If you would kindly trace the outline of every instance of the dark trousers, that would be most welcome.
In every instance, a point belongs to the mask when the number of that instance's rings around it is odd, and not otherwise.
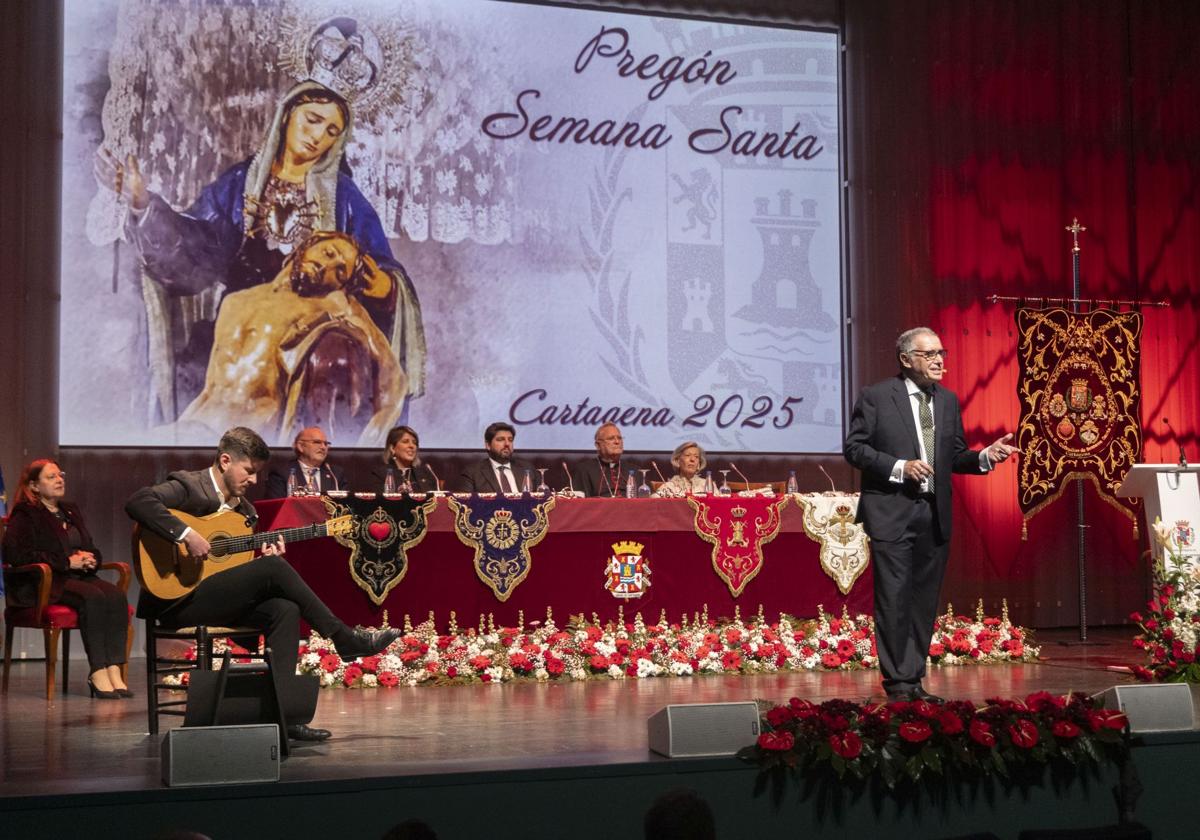
[[[83,578],[70,577],[66,580],[58,603],[75,609],[79,616],[79,627],[91,673],[110,666],[122,666],[126,660],[126,644],[129,622],[128,603],[124,592],[110,582],[91,576]]]
[[[913,514],[900,539],[893,541],[871,541],[874,572],[874,590],[876,645],[885,691],[907,691],[918,687],[924,675],[949,548],[949,543],[942,538],[933,499],[923,497],[912,500]]]
[[[205,579],[188,595],[175,602],[157,617],[165,626],[180,627],[201,624],[244,625],[263,629],[277,665],[284,674],[294,672],[297,660],[299,641],[299,621],[301,617],[326,638],[332,638],[346,631],[344,623],[337,619],[283,557],[263,556]]]

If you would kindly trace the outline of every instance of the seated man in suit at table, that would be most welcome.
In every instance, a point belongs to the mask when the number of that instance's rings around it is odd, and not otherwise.
[[[296,475],[297,486],[319,493],[347,489],[343,469],[327,461],[329,450],[332,445],[320,427],[315,426],[300,430],[292,444],[296,457],[281,468],[271,469],[267,478],[265,499],[282,498],[288,496],[288,475]]]
[[[459,492],[492,493],[517,493],[523,489],[524,478],[528,475],[531,479],[531,489],[536,489],[537,478],[529,462],[513,459],[515,428],[509,424],[501,421],[488,426],[484,434],[486,457],[463,470],[454,489]]]
[[[276,666],[286,673],[295,673],[299,646],[299,622],[301,618],[332,642],[343,660],[379,653],[402,635],[402,629],[390,628],[371,632],[352,629],[335,616],[283,557],[283,539],[260,547],[263,556],[205,577],[192,591],[174,600],[163,600],[143,588],[138,603],[137,616],[170,627],[210,625],[259,627],[265,632]],[[251,429],[236,426],[222,436],[213,465],[203,470],[171,472],[164,482],[136,491],[124,506],[127,514],[144,528],[187,549],[188,555],[202,562],[210,552],[210,542],[171,512],[177,510],[197,517],[235,509],[252,522],[256,517],[253,505],[244,497],[269,459],[269,449],[261,437]],[[328,738],[331,732],[303,724],[287,726],[289,739],[319,741]]]
[[[605,423],[596,430],[594,440],[597,456],[584,461],[577,469],[577,489],[589,497],[613,498],[623,495],[624,467],[622,463],[623,448],[623,438],[621,430],[615,423]]]

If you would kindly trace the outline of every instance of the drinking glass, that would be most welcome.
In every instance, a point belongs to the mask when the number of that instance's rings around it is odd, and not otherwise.
[[[722,483],[718,490],[718,495],[723,496],[732,496],[732,491],[727,481],[728,469],[723,469],[718,472],[720,472],[722,477]]]
[[[651,488],[648,484],[647,479],[648,469],[643,468],[639,470],[641,474],[641,483],[637,490],[637,496],[640,498],[647,498],[651,496],[652,492]]]
[[[289,470],[287,481],[287,493],[288,497],[293,497],[299,495],[300,485],[299,479],[295,468]]]
[[[548,497],[551,492],[545,481],[545,474],[548,468],[537,468],[539,475],[539,484],[536,491],[537,493]]]
[[[384,495],[391,495],[396,493],[396,485],[394,472],[392,469],[388,469],[386,473],[382,491]]]

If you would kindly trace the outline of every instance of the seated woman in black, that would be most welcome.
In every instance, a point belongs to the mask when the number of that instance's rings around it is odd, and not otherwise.
[[[391,489],[384,492],[398,492],[425,493],[438,490],[437,483],[421,461],[419,455],[419,438],[416,431],[410,427],[401,425],[393,428],[388,433],[383,454],[383,468],[372,473],[381,487],[388,487],[387,478],[391,477]]]
[[[51,602],[75,608],[79,615],[79,626],[90,668],[88,682],[92,695],[106,699],[134,696],[123,679],[121,669],[126,660],[126,641],[129,616],[125,594],[115,585],[98,577],[96,570],[101,558],[76,504],[65,501],[65,474],[55,462],[45,459],[32,461],[22,472],[17,493],[18,500],[8,517],[4,545],[5,560],[15,566],[46,562],[53,571]],[[8,580],[13,586],[7,597],[19,605],[36,601],[35,583],[25,575],[14,575]]]

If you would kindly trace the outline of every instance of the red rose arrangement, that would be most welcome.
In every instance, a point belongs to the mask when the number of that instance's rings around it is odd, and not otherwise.
[[[739,753],[740,758],[757,764],[765,773],[803,777],[830,772],[839,779],[865,780],[876,776],[890,789],[906,780],[915,782],[928,774],[957,777],[994,776],[1005,778],[1017,767],[1035,767],[1055,761],[1080,766],[1121,760],[1127,747],[1127,720],[1122,712],[1105,709],[1083,695],[1056,696],[1042,691],[1021,700],[990,698],[982,708],[964,700],[937,704],[922,701],[867,705],[837,699],[816,704],[796,698],[766,711],[759,739]]]

